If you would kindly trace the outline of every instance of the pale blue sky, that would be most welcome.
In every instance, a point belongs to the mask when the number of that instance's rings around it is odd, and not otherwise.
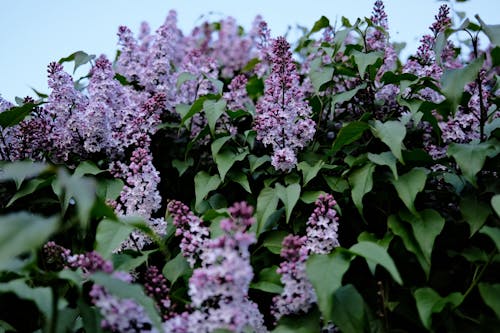
[[[240,24],[247,29],[256,15],[261,14],[268,23],[273,36],[285,34],[289,26],[302,25],[310,28],[321,15],[327,16],[332,23],[344,16],[352,20],[358,17],[370,16],[374,0],[251,0],[243,1],[213,0],[209,1],[193,0],[43,0],[2,0],[0,12],[0,93],[3,98],[13,101],[15,96],[33,95],[30,86],[43,92],[49,91],[46,84],[46,67],[49,62],[57,60],[79,50],[98,55],[103,53],[112,58],[115,54],[117,40],[116,33],[119,25],[127,25],[136,33],[141,21],[148,21],[154,31],[161,24],[170,9],[177,9],[179,25],[185,33],[190,31],[192,27],[204,20],[200,18],[203,14],[215,20],[228,15],[235,17]],[[428,27],[433,21],[441,2],[434,0],[384,0],[389,19],[390,31],[392,41],[404,41],[408,43],[405,54],[412,54],[418,45],[418,41],[421,35],[428,32]],[[500,0],[471,0],[465,3],[449,3],[457,10],[466,12],[470,19],[477,13],[489,24],[500,24]]]

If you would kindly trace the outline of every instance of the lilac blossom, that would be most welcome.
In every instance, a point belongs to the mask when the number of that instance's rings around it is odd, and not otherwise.
[[[338,218],[337,213],[334,207],[337,203],[331,194],[321,194],[315,202],[316,207],[307,222],[307,240],[305,245],[308,250],[313,253],[324,254],[328,254],[336,247],[340,246],[338,239]]]
[[[100,271],[110,274],[113,272],[113,266],[111,262],[104,259],[100,254],[95,251],[91,251],[84,254],[76,254],[68,256],[67,260],[68,264],[68,267],[75,269],[80,268],[86,276],[87,275]]]
[[[217,328],[223,328],[238,332],[242,332],[248,329],[258,332],[266,332],[263,322],[263,318],[256,305],[248,297],[248,289],[253,276],[248,247],[255,242],[255,236],[248,233],[248,229],[255,221],[252,216],[254,209],[243,202],[234,204],[229,210],[231,217],[221,222],[221,228],[225,233],[216,239],[205,241],[200,257],[202,260],[201,267],[195,269],[189,283],[189,294],[195,311],[190,314],[188,319],[189,331],[204,332],[210,332]]]
[[[128,333],[137,332],[158,332],[153,326],[152,322],[142,306],[132,299],[127,299],[119,298],[111,294],[102,286],[94,284],[89,294],[93,303],[99,310],[103,318],[101,322],[101,327],[112,332]],[[113,276],[128,283],[132,283],[130,275],[116,272]]]
[[[167,280],[158,269],[156,266],[149,266],[144,275],[144,287],[146,294],[150,297],[155,300],[156,304],[162,315],[163,320],[167,320],[173,316],[172,307],[172,303],[170,299],[169,294],[170,290],[167,286]]]
[[[221,76],[225,78],[229,78],[234,76],[234,73],[240,71],[248,62],[251,58],[252,40],[246,36],[241,36],[236,20],[232,17],[228,17],[220,21],[220,27],[218,35],[218,39],[214,42],[213,47],[214,51],[213,58],[217,59],[221,68]]]
[[[299,149],[304,148],[312,139],[315,133],[315,122],[310,118],[311,108],[304,99],[304,93],[300,86],[299,77],[295,65],[292,60],[289,43],[282,36],[272,41],[272,70],[270,75],[265,81],[265,94],[258,102],[256,108],[256,114],[254,127],[257,132],[257,139],[262,141],[267,146],[272,146],[273,152],[272,164],[276,170],[289,171],[296,165],[296,155]]]
[[[75,89],[73,81],[70,75],[64,72],[62,65],[53,61],[48,67],[49,79],[48,84],[52,91],[49,96],[47,105],[44,108],[47,117],[50,121],[49,125],[51,129],[48,139],[50,143],[52,158],[57,161],[67,161],[70,153],[76,153],[83,156],[84,151],[80,144],[81,137],[79,131],[82,120],[79,116],[83,114],[88,102],[88,98],[81,92]]]
[[[68,259],[71,255],[71,251],[68,249],[55,243],[54,241],[49,241],[43,246],[42,251],[44,262],[48,267],[56,271],[62,270],[64,268],[68,267]]]
[[[251,104],[251,101],[246,90],[246,86],[248,82],[248,80],[245,75],[241,74],[233,78],[228,86],[228,91],[224,92],[223,96],[227,102],[227,108],[232,111],[236,111],[241,109],[246,110],[248,104]]]
[[[113,174],[125,178],[125,185],[120,195],[120,199],[116,210],[123,215],[138,215],[148,219],[160,206],[161,198],[157,189],[157,186],[160,180],[159,174],[152,162],[152,157],[150,151],[145,148],[137,148],[132,153],[129,165],[118,161],[114,163],[112,170]]]
[[[173,223],[176,227],[176,236],[182,236],[180,246],[182,253],[186,258],[191,267],[195,265],[202,252],[205,241],[209,238],[209,229],[205,226],[200,218],[193,214],[188,207],[179,201],[172,200],[167,206],[167,211],[173,218]]]
[[[306,236],[301,237],[292,235],[288,235],[282,242],[281,256],[284,260],[280,265],[277,271],[281,276],[281,281],[284,286],[283,292],[279,295],[273,298],[273,306],[272,313],[277,320],[285,315],[302,313],[306,313],[316,301],[316,295],[312,285],[307,277],[306,270],[306,261],[309,255],[306,245],[307,240]]]

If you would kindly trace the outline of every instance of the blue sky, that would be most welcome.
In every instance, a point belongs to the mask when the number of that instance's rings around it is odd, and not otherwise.
[[[268,23],[273,36],[285,34],[289,26],[303,25],[310,28],[321,15],[327,16],[332,23],[344,16],[352,20],[358,17],[370,16],[374,0],[310,0],[306,1],[256,0],[241,1],[215,0],[208,1],[194,0],[45,0],[2,0],[0,15],[0,93],[3,98],[13,101],[15,96],[33,95],[30,86],[43,92],[48,92],[46,81],[46,65],[79,50],[92,54],[105,54],[112,58],[116,52],[117,40],[116,33],[119,25],[127,25],[134,31],[138,30],[141,21],[148,21],[154,31],[161,24],[170,9],[177,9],[179,25],[186,33],[206,18],[216,20],[229,15],[235,17],[240,24],[247,29],[256,15],[261,14]],[[433,21],[439,7],[443,2],[432,0],[411,1],[407,0],[384,0],[389,19],[391,40],[408,42],[404,55],[412,54],[418,45],[419,37],[428,32],[428,27]],[[466,12],[469,18],[473,18],[474,14],[479,14],[486,23],[493,24],[500,23],[500,0],[471,0],[464,3],[448,3],[456,10]]]

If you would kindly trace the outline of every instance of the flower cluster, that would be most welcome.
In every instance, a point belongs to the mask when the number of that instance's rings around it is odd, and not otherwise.
[[[316,295],[312,286],[306,274],[306,261],[309,255],[309,252],[306,246],[307,236],[300,237],[292,235],[288,235],[282,242],[281,256],[284,260],[280,265],[277,271],[281,276],[281,281],[284,286],[283,292],[279,295],[273,298],[274,307],[273,308],[273,313],[276,319],[280,319],[283,315],[296,314],[303,312],[307,312],[316,301]]]
[[[293,62],[289,44],[284,37],[278,37],[272,41],[271,59],[272,65],[271,73],[265,81],[265,94],[258,102],[256,108],[256,114],[254,127],[257,132],[257,138],[266,145],[270,145],[273,149],[272,164],[276,170],[289,171],[294,168],[297,163],[297,150],[304,148],[312,139],[315,133],[315,123],[311,118],[311,108],[304,99],[304,95],[296,68]]]
[[[132,299],[124,298],[119,298],[111,294],[102,286],[94,284],[89,294],[93,303],[99,310],[103,318],[101,322],[101,328],[114,332],[132,333],[133,332],[158,332],[153,326],[152,322],[142,306]],[[113,277],[128,283],[132,282],[130,275],[119,272],[113,274]]]
[[[163,319],[166,320],[173,316],[173,306],[169,296],[170,289],[167,286],[167,280],[158,269],[156,266],[149,266],[144,275],[144,288],[147,295],[155,300],[156,304],[159,309]]]
[[[209,236],[209,229],[203,225],[203,222],[200,218],[193,214],[189,208],[180,201],[172,200],[167,206],[167,211],[173,218],[173,223],[176,228],[176,236],[182,236],[180,247],[182,253],[187,259],[191,267],[195,267],[194,266],[201,254],[205,242]]]
[[[334,207],[337,203],[331,194],[323,194],[318,197],[315,204],[316,206],[313,212],[310,216],[307,222],[307,240],[305,245],[310,252],[321,254],[328,254],[336,247],[340,246],[338,239],[338,218],[337,213]]]
[[[220,225],[225,234],[213,240],[205,241],[203,251],[200,256],[202,261],[200,268],[195,269],[189,283],[189,294],[195,311],[190,314],[187,320],[189,327],[188,332],[210,332],[218,328],[227,329],[237,332],[242,332],[249,329],[255,332],[266,332],[263,322],[263,318],[258,309],[257,305],[248,298],[248,289],[254,273],[250,264],[250,255],[248,249],[251,244],[255,242],[255,236],[247,232],[248,228],[254,223],[252,207],[243,202],[234,204],[229,210],[231,217],[222,221]]]
[[[285,237],[282,243],[281,257],[284,259],[277,271],[281,276],[281,281],[284,286],[283,292],[279,295],[273,298],[274,305],[273,313],[277,320],[284,315],[303,313],[307,312],[316,301],[316,295],[306,274],[306,261],[311,253],[321,254],[328,254],[336,247],[340,246],[338,239],[338,219],[337,212],[333,209],[337,204],[331,194],[321,194],[315,202],[316,207],[308,219],[307,224],[306,236],[299,236],[289,235]]]

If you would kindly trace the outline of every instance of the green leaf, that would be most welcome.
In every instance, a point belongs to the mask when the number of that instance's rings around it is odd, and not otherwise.
[[[294,207],[298,201],[300,197],[301,187],[298,183],[290,184],[289,186],[285,187],[278,183],[275,186],[277,195],[283,203],[285,208],[286,218],[286,222],[288,223],[292,212]]]
[[[176,159],[172,160],[172,166],[178,170],[179,176],[182,176],[187,169],[191,166],[193,166],[194,162],[193,158],[189,157],[184,161],[178,160]]]
[[[188,81],[197,80],[197,76],[191,73],[187,72],[183,72],[178,75],[178,76],[176,84],[176,88],[179,89],[184,83]]]
[[[495,284],[479,283],[478,286],[481,295],[485,303],[495,312],[496,316],[500,319],[500,284]]]
[[[441,79],[441,92],[447,99],[450,102],[452,114],[454,115],[464,92],[465,85],[475,80],[482,66],[484,60],[483,57],[476,59],[466,66],[458,69],[445,69]]]
[[[97,284],[104,287],[111,295],[124,299],[130,299],[142,306],[155,327],[160,331],[162,331],[162,324],[161,319],[157,311],[153,300],[147,296],[145,294],[143,290],[139,285],[128,283],[104,273],[98,272],[91,275],[90,278],[92,280]]]
[[[63,169],[58,169],[58,176],[52,184],[53,189],[60,199],[63,213],[65,212],[72,198],[76,201],[76,206],[79,219],[82,226],[86,226],[89,220],[92,207],[94,204],[96,196],[96,186],[95,182],[92,178],[84,177],[80,177],[77,175],[70,175]]]
[[[251,194],[252,193],[250,185],[248,179],[247,175],[244,172],[240,171],[231,171],[228,175],[229,179],[236,183],[240,184],[247,192]]]
[[[19,212],[1,216],[3,217],[0,220],[0,269],[10,260],[17,256],[26,252],[40,248],[57,229],[58,219],[54,217],[47,218],[25,212]]]
[[[220,179],[219,175],[211,175],[204,171],[200,171],[195,175],[194,180],[195,191],[196,203],[196,207],[198,207],[207,195],[212,191],[218,188],[221,183],[221,179]]]
[[[225,143],[229,141],[232,137],[230,136],[223,136],[213,141],[211,145],[211,149],[212,155],[215,155],[221,150]]]
[[[250,288],[257,289],[267,292],[277,294],[281,294],[283,290],[283,286],[282,286],[280,281],[281,275],[277,273],[278,266],[272,266],[263,269],[259,272],[257,282],[250,285]]]
[[[225,177],[227,173],[230,169],[237,161],[241,161],[245,159],[249,152],[248,147],[246,147],[239,152],[234,152],[229,149],[225,149],[212,155],[215,161],[220,175],[221,181],[224,181]]]
[[[353,55],[356,63],[361,77],[362,79],[364,78],[367,67],[374,64],[378,61],[383,59],[382,58],[384,57],[384,53],[380,51],[378,51],[366,53],[355,50],[352,52]]]
[[[16,183],[16,188],[19,189],[22,183],[26,178],[30,178],[38,175],[44,171],[48,168],[46,164],[36,162],[28,161],[17,161],[3,164],[0,169],[0,182],[3,181],[12,180]]]
[[[298,164],[298,171],[302,171],[303,179],[303,187],[304,185],[305,187],[308,182],[316,177],[318,173],[322,168],[325,163],[323,160],[318,160],[314,165],[310,165],[307,161],[303,161]]]
[[[342,251],[336,251],[328,255],[318,254],[313,254],[307,259],[306,266],[306,273],[314,288],[318,299],[318,306],[326,322],[327,321],[332,320],[334,307],[336,306],[333,300],[334,293],[342,286],[342,280],[343,276],[348,269],[351,261],[349,255]]]
[[[332,313],[332,321],[339,327],[342,332],[367,332],[368,322],[365,311],[366,305],[362,297],[357,290],[352,284],[348,284],[339,288],[335,293],[333,299],[334,306]]]
[[[485,224],[479,231],[479,232],[488,236],[492,239],[496,246],[499,251],[500,251],[500,228],[496,228],[487,226]]]
[[[283,316],[278,322],[277,327],[270,333],[307,333],[320,332],[321,330],[320,324],[321,320],[319,310],[315,309],[306,314],[299,316]]]
[[[318,198],[321,195],[326,193],[323,191],[305,191],[305,193],[304,191],[300,197],[300,200],[307,204],[311,204],[315,202]]]
[[[324,16],[321,16],[314,24],[314,25],[309,34],[310,35],[321,30],[321,29],[326,28],[330,26],[330,23],[328,18]]]
[[[258,168],[265,163],[271,161],[271,158],[267,155],[265,155],[258,157],[254,155],[249,155],[248,157],[250,168],[251,173],[254,173],[257,168]]]
[[[176,257],[166,263],[162,271],[163,275],[170,281],[172,285],[182,276],[188,276],[191,274],[192,270],[190,267],[188,262],[184,256],[180,252]]]
[[[323,177],[330,189],[335,192],[342,193],[346,190],[349,189],[349,183],[344,179],[339,177],[333,176],[329,176],[323,175]]]
[[[469,225],[470,233],[470,238],[483,226],[486,221],[488,217],[492,212],[489,206],[486,202],[481,201],[475,196],[468,195],[462,198],[460,202],[460,210],[465,220]]]
[[[412,231],[407,223],[400,221],[396,215],[391,215],[388,219],[388,225],[394,234],[401,238],[406,249],[414,254],[420,264],[426,275],[427,279],[429,278],[430,268],[430,262],[427,261],[424,255],[420,246],[414,236]]]
[[[5,283],[0,283],[0,293],[14,293],[18,298],[33,301],[44,316],[47,321],[51,320],[53,313],[52,306],[52,302],[53,298],[51,288],[47,287],[38,287],[32,288],[27,285],[24,281],[18,279]]]
[[[362,167],[352,172],[348,179],[351,187],[352,188],[351,193],[352,199],[356,207],[361,215],[363,215],[363,205],[362,200],[365,194],[371,191],[373,184],[373,173],[376,166],[372,163],[367,163]]]
[[[309,76],[314,89],[315,93],[319,93],[323,85],[328,82],[332,80],[334,72],[334,67],[328,67],[322,66],[319,58],[318,64],[315,66],[311,66],[311,70],[309,72]]]
[[[275,189],[268,187],[264,187],[261,191],[257,199],[256,216],[257,221],[256,226],[256,236],[263,232],[271,215],[276,211],[278,205],[279,199]]]
[[[93,162],[89,161],[83,161],[83,162],[79,164],[77,168],[74,170],[73,174],[75,177],[79,177],[88,174],[92,175],[96,175],[104,172],[107,170],[102,170],[97,167]]]
[[[361,241],[354,245],[348,250],[352,253],[363,257],[367,260],[371,261],[384,267],[391,275],[395,281],[401,285],[403,283],[398,271],[392,259],[385,249],[381,246],[373,242]]]
[[[73,53],[67,57],[59,59],[59,63],[61,64],[65,62],[69,62],[74,61],[74,66],[73,73],[75,73],[78,68],[83,65],[87,63],[88,63],[95,58],[95,55],[90,55],[82,51],[78,51]]]
[[[104,219],[98,224],[96,232],[96,241],[95,250],[101,254],[104,259],[110,259],[117,248],[119,248],[120,244],[129,237],[130,233],[135,229],[131,226],[126,224],[119,221],[115,221],[108,219]]]
[[[406,127],[399,121],[392,120],[384,123],[376,120],[371,128],[373,135],[378,138],[383,142],[389,147],[396,158],[403,164],[404,164],[401,150],[404,149],[403,140],[406,135]]]
[[[264,233],[266,234],[262,234],[262,246],[266,248],[271,252],[279,255],[281,252],[282,246],[282,242],[283,240],[289,233],[283,230],[274,230]]]
[[[495,194],[491,199],[491,205],[499,218],[500,216],[500,194]]]
[[[44,179],[36,178],[29,181],[18,191],[13,195],[9,201],[6,206],[8,207],[14,203],[17,200],[21,198],[31,194],[41,188],[49,185],[52,181],[52,179]]]
[[[359,121],[354,121],[349,123],[345,126],[341,128],[335,140],[332,145],[331,152],[335,152],[339,150],[344,146],[349,144],[361,138],[364,132],[369,129],[369,125],[367,123]]]
[[[223,98],[218,101],[210,100],[205,101],[203,105],[203,109],[204,109],[208,124],[212,135],[215,135],[215,129],[216,123],[217,121],[224,112],[226,107],[226,102]]]
[[[414,168],[397,179],[392,179],[391,182],[397,190],[399,196],[406,206],[414,215],[418,215],[414,204],[417,194],[423,190],[425,186],[427,175],[425,169],[419,168]]]
[[[418,216],[402,213],[401,218],[411,224],[413,230],[413,234],[421,249],[427,263],[431,264],[431,256],[435,239],[440,234],[443,229],[445,222],[444,218],[436,211],[432,209],[426,209],[418,213]]]
[[[332,97],[331,103],[332,107],[331,106],[333,112],[335,105],[336,104],[340,104],[351,100],[358,92],[358,91],[366,88],[366,83],[364,83],[354,88],[354,89],[343,92],[336,94]],[[357,121],[351,123],[359,123],[366,124],[366,128],[362,130],[368,129],[368,125],[365,123]],[[359,130],[359,128],[353,128],[348,130],[352,132],[356,130],[356,129]],[[355,139],[350,142],[352,142],[358,139]],[[359,124],[355,126],[361,126]],[[358,135],[360,137],[362,133]],[[350,122],[347,126],[349,126]]]
[[[384,165],[389,167],[393,174],[394,179],[398,180],[398,176],[397,169],[396,165],[397,161],[395,157],[392,153],[388,151],[389,152],[385,152],[378,154],[376,154],[368,153],[368,159],[374,163],[378,165],[384,166]]]
[[[450,144],[447,151],[447,155],[453,157],[460,168],[464,177],[473,185],[477,188],[476,179],[476,175],[482,168],[487,157],[495,152],[495,147],[490,142],[483,142],[481,143],[474,143],[460,144],[454,143]]]
[[[475,15],[475,17],[479,22],[482,28],[484,33],[487,35],[491,42],[493,46],[497,46],[500,45],[500,25],[488,25],[478,16],[480,15]]]
[[[446,305],[450,304],[453,307],[460,305],[463,300],[463,295],[457,292],[452,293],[444,298],[440,296],[437,292],[430,288],[426,287],[417,289],[414,293],[415,298],[418,312],[421,320],[425,328],[431,329],[432,323],[432,313],[440,313]]]
[[[26,103],[22,105],[17,107],[13,107],[0,113],[0,127],[4,129],[18,124],[23,121],[26,116],[28,116],[37,105],[38,104],[32,103]]]

